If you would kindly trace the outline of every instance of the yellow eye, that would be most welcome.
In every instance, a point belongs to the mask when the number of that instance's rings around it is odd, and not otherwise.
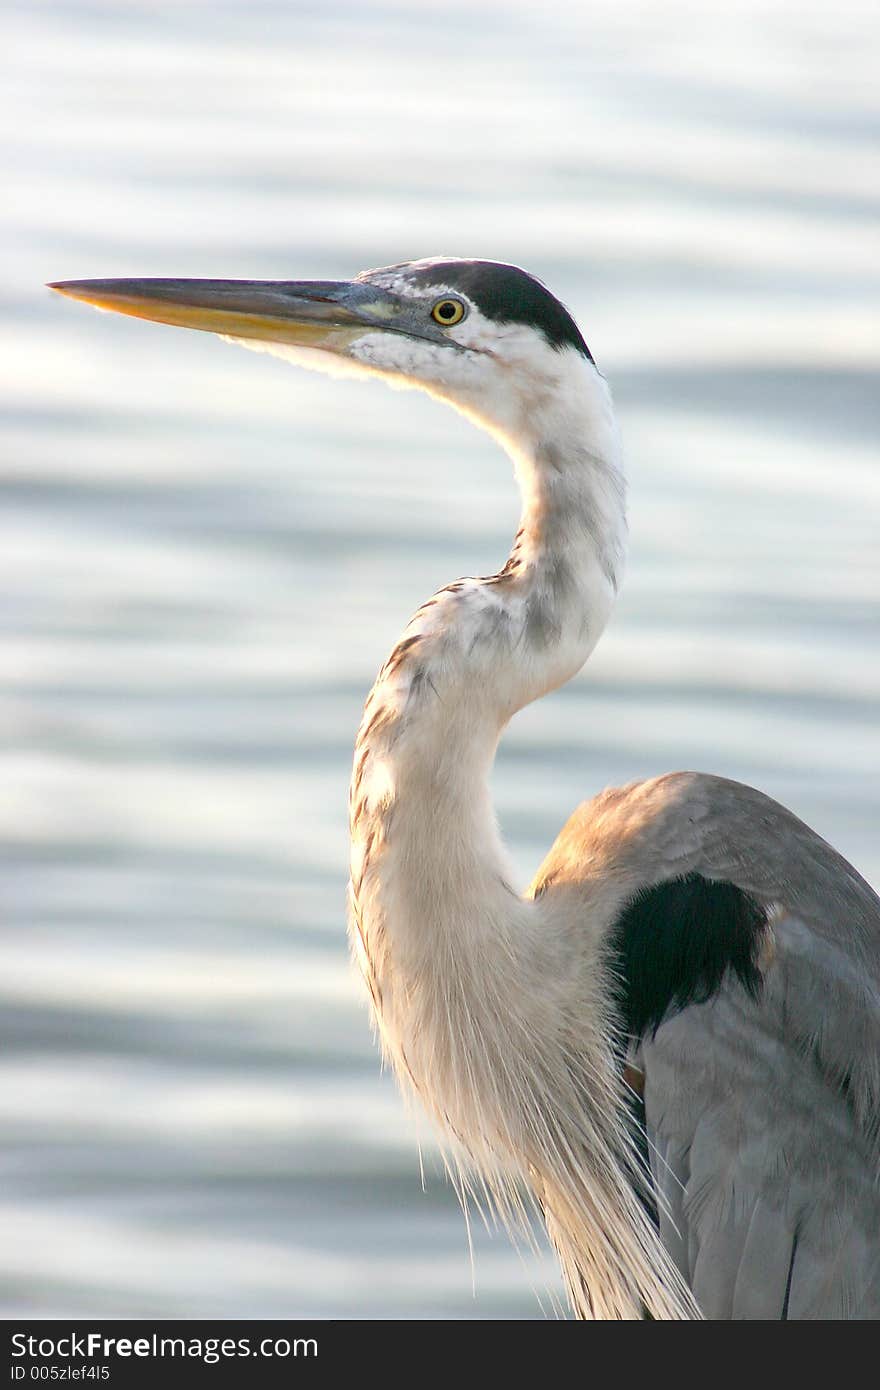
[[[445,298],[436,302],[431,311],[432,318],[439,324],[445,327],[452,326],[460,322],[466,314],[465,306],[459,299]]]

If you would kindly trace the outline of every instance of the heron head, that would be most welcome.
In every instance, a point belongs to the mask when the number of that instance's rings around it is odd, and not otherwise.
[[[480,260],[432,258],[366,271],[348,282],[119,279],[57,282],[49,288],[104,309],[169,324],[212,332],[251,348],[275,353],[305,367],[332,375],[382,377],[392,385],[419,388],[445,400],[501,433],[515,432],[558,388],[571,366],[595,374],[592,357],[571,315],[540,281],[518,267]]]

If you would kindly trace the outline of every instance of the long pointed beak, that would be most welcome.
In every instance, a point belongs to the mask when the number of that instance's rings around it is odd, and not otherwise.
[[[99,308],[152,321],[239,338],[261,339],[339,351],[367,331],[391,327],[400,305],[394,296],[374,286],[357,282],[310,282],[162,279],[100,279],[51,283],[48,288]]]

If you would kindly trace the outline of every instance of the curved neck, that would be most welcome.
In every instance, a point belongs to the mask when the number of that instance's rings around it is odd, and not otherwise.
[[[357,741],[351,792],[352,882],[356,950],[381,1013],[390,1007],[390,979],[418,977],[428,965],[438,934],[459,938],[463,951],[508,912],[513,889],[490,798],[488,780],[500,732],[518,709],[569,679],[579,670],[601,634],[614,602],[625,550],[624,487],[617,436],[608,387],[592,366],[580,360],[576,392],[569,380],[522,424],[516,437],[488,424],[512,456],[523,499],[521,524],[506,564],[497,574],[460,580],[439,591],[417,611],[383,667],[368,699]]]
[[[383,1048],[403,1081],[413,1086],[444,1136],[457,1138],[459,1173],[475,1169],[478,1183],[506,1222],[522,1214],[521,1183],[537,1195],[558,1252],[574,1308],[583,1316],[684,1316],[687,1300],[634,1191],[625,1101],[612,1054],[600,941],[549,898],[525,899],[515,891],[492,807],[488,779],[500,732],[515,710],[573,676],[587,658],[611,611],[623,557],[625,529],[622,477],[608,393],[595,372],[585,395],[568,393],[532,413],[518,432],[496,430],[513,457],[523,496],[522,522],[506,565],[496,574],[452,583],[419,609],[381,671],[366,706],[357,742],[351,790],[351,941],[370,991]]]

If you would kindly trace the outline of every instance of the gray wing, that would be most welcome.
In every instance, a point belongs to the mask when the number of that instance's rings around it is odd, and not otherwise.
[[[594,908],[614,881],[617,895],[608,921],[632,893],[692,872],[736,885],[766,907],[768,922],[758,963],[764,983],[753,997],[729,971],[712,998],[671,1013],[641,1040],[636,1060],[644,1075],[645,1122],[663,1240],[708,1318],[880,1318],[880,900],[835,851],[786,810],[749,787],[689,772],[605,794],[575,813],[535,882],[580,893]]]
[[[712,1318],[880,1318],[880,1192],[876,1137],[855,1112],[848,1073],[830,1070],[823,1046],[835,1032],[832,1053],[860,1059],[866,1042],[876,1065],[878,1038],[868,1039],[865,1019],[858,1014],[865,992],[846,979],[850,967],[827,947],[820,950],[808,926],[794,917],[784,917],[774,925],[774,958],[766,968],[761,996],[754,1001],[739,984],[728,982],[714,1000],[690,1006],[667,1021],[642,1044],[645,1118],[663,1239],[689,1283],[705,1316]]]

